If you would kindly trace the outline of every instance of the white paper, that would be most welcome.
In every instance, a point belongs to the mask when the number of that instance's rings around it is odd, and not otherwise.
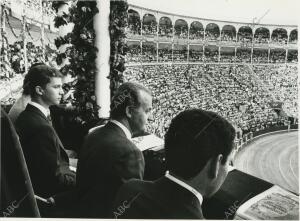
[[[274,185],[274,186],[260,194],[252,198],[243,204],[237,211],[236,216],[241,217],[248,219],[271,220],[299,220],[299,197],[296,195],[285,190],[278,186]]]
[[[146,150],[151,149],[155,150],[162,149],[164,145],[164,140],[160,138],[153,134],[148,135],[134,138],[133,137],[132,141],[141,151],[145,151]]]

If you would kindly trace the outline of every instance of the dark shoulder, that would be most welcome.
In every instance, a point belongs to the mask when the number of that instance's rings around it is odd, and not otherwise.
[[[130,179],[130,180],[123,184],[120,189],[119,192],[120,195],[123,195],[123,197],[127,195],[127,197],[131,197],[136,194],[140,193],[140,194],[144,192],[145,190],[149,190],[153,188],[154,186],[154,182],[150,181],[146,181],[137,179]]]
[[[138,149],[135,144],[124,136],[123,132],[119,132],[121,131],[116,127],[118,126],[113,125],[109,124],[111,125],[106,125],[100,128],[97,128],[86,136],[86,143],[94,144],[100,144],[104,146],[110,146],[111,151],[119,151],[123,152],[130,151],[138,151]]]
[[[38,111],[40,110],[35,111],[31,109],[33,109],[32,107],[28,107],[28,104],[26,108],[26,109],[20,113],[19,117],[17,118],[25,121],[31,121],[33,119],[44,119],[41,117],[42,113],[39,114]]]
[[[27,133],[25,134],[32,133],[40,134],[43,133],[52,134],[53,132],[49,123],[38,114],[35,114],[37,113],[26,110],[24,110],[19,116],[16,121],[16,128],[18,132]]]
[[[117,195],[115,202],[117,207],[119,203],[124,201],[125,200],[130,200],[138,195],[143,194],[147,189],[151,189],[153,186],[153,182],[151,181],[145,181],[137,179],[130,179],[130,180],[123,184],[120,188],[117,194]]]
[[[126,182],[123,186],[129,188],[137,189],[143,186],[148,185],[150,185],[154,182],[150,181],[146,181],[138,179],[137,179],[133,178],[135,179],[131,179]]]

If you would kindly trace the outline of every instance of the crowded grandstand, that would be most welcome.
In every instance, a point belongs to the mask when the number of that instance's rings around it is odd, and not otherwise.
[[[238,137],[247,136],[251,133],[269,128],[273,126],[293,124],[297,122],[297,65],[298,60],[297,39],[297,27],[254,24],[243,24],[236,22],[209,21],[195,18],[181,16],[176,20],[169,13],[161,12],[157,17],[154,11],[136,6],[130,6],[129,11],[127,43],[129,48],[126,58],[127,66],[125,73],[125,80],[140,82],[152,90],[154,95],[154,120],[149,127],[151,132],[163,137],[172,118],[180,111],[195,107],[215,111],[233,123],[239,132]],[[282,111],[274,110],[273,103],[281,103]]]

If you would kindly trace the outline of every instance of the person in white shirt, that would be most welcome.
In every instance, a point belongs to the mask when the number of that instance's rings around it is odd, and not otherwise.
[[[233,126],[225,119],[213,112],[196,109],[190,109],[180,113],[173,119],[165,136],[165,156],[167,171],[165,176],[155,181],[148,181],[132,180],[123,185],[120,189],[116,197],[111,215],[114,218],[139,219],[204,219],[201,207],[203,199],[212,196],[220,187],[226,178],[233,153],[235,131]]]

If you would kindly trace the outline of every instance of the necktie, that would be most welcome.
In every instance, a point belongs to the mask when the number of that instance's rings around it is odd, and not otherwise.
[[[47,119],[50,125],[52,125],[52,121],[51,116],[49,113],[47,116]]]

